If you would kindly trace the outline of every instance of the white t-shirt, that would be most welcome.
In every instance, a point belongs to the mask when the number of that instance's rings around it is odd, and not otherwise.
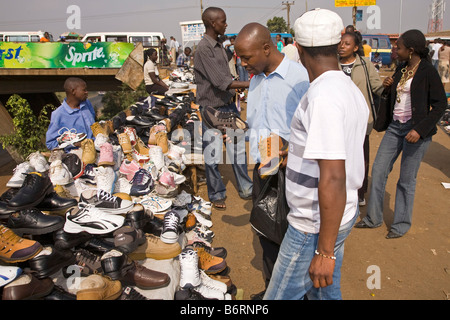
[[[347,200],[341,225],[347,223],[354,217],[357,210],[358,200],[357,190],[362,186],[364,175],[364,164],[363,145],[365,137],[369,112],[364,96],[351,79],[341,71],[329,71],[324,73],[312,82],[309,89],[300,102],[292,120],[286,176],[286,196],[290,209],[288,220],[293,227],[303,232],[318,233],[320,226],[320,212],[318,194],[318,185],[320,177],[320,170],[317,160],[345,160]]]
[[[149,73],[154,72],[156,76],[159,76],[159,72],[157,67],[155,63],[153,61],[149,60],[144,64],[144,79],[145,85],[150,85],[154,84],[149,74]]]
[[[432,44],[432,47],[434,51],[432,59],[434,60],[438,60],[439,58],[439,51],[442,46],[443,45],[439,43],[436,43]]]

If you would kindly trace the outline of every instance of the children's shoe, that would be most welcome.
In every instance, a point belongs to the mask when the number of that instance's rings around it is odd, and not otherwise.
[[[117,177],[112,167],[108,166],[100,166],[93,169],[96,175],[97,181],[97,188],[106,191],[110,193],[113,193],[114,189],[114,185]]]
[[[60,135],[56,139],[59,145],[59,149],[63,149],[69,146],[73,146],[75,143],[80,142],[86,138],[88,136],[84,133],[77,133],[75,129],[69,129],[65,127],[60,129],[58,133]]]
[[[153,188],[154,184],[154,182],[152,178],[150,173],[146,170],[144,169],[139,169],[135,174],[132,180],[132,185],[130,191],[130,195],[133,196],[142,196],[147,194],[151,192]]]
[[[136,172],[140,170],[141,168],[137,162],[133,160],[124,159],[119,169],[119,172],[125,175],[129,182],[130,181],[131,181],[136,173]]]
[[[122,148],[123,153],[128,154],[132,152],[133,150],[130,138],[127,133],[123,132],[124,133],[119,133],[118,136],[119,143]]]
[[[22,187],[26,174],[33,172],[35,170],[28,161],[24,161],[15,167],[13,175],[7,183],[6,186],[9,188],[18,188]]]
[[[49,165],[47,160],[38,150],[37,152],[31,153],[27,158],[28,161],[32,167],[34,167],[36,172],[40,172],[41,173],[46,171],[49,170]]]
[[[85,139],[81,142],[82,156],[82,160],[84,164],[94,164],[96,160],[97,156],[97,153],[95,148],[94,141],[91,139]]]
[[[59,185],[63,186],[68,184],[72,182],[72,176],[67,167],[64,163],[61,162],[61,160],[57,160],[53,162],[52,162],[50,166],[50,171],[49,173],[50,179],[53,185]]]
[[[114,161],[113,148],[111,144],[107,142],[107,143],[102,144],[100,147],[100,154],[98,162],[99,167],[100,166],[114,166],[115,162]]]

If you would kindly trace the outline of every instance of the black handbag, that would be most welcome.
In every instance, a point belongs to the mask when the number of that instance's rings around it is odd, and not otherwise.
[[[253,229],[264,236],[271,241],[280,245],[283,239],[288,226],[287,217],[289,210],[285,194],[285,169],[280,169],[277,174],[271,176],[266,179],[260,193],[257,197],[250,215],[250,222]]]
[[[374,117],[374,123],[373,127],[377,132],[381,132],[386,131],[393,119],[393,114],[391,106],[391,86],[384,89],[380,97],[378,107],[376,111],[377,115],[376,120]],[[392,77],[394,79],[398,71],[398,68]]]

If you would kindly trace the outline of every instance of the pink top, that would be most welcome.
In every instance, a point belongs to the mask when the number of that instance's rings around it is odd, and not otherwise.
[[[411,106],[411,87],[412,79],[409,79],[406,83],[404,88],[403,89],[400,93],[397,93],[398,97],[400,97],[400,102],[396,101],[394,108],[393,119],[398,121],[402,123],[406,123],[407,121],[411,119],[412,115]]]

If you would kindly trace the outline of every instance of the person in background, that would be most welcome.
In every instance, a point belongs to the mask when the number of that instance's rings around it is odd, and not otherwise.
[[[368,190],[368,180],[370,153],[370,148],[369,139],[373,126],[374,117],[371,108],[370,94],[380,96],[384,88],[378,73],[368,58],[364,57],[364,53],[361,44],[360,39],[357,34],[352,32],[343,34],[338,50],[339,56],[339,64],[344,73],[349,76],[352,80],[362,92],[366,100],[369,113],[369,119],[363,148],[364,150],[365,175],[362,187],[358,191],[359,206],[363,206],[366,204],[365,195]],[[371,94],[368,90],[368,83],[370,88]],[[366,75],[366,68],[367,70],[368,78]]]
[[[255,76],[250,81],[249,92],[247,102],[247,121],[251,130],[258,135],[250,135],[250,153],[256,164],[253,171],[253,202],[256,200],[266,180],[260,176],[258,169],[261,162],[261,157],[258,146],[261,140],[267,138],[270,133],[274,133],[289,142],[290,132],[290,125],[297,106],[309,87],[309,79],[305,68],[299,64],[291,60],[278,51],[271,38],[270,31],[259,23],[250,23],[241,30],[236,41],[236,50],[242,61],[242,66]],[[279,245],[269,239],[262,234],[258,233],[261,246],[263,250],[263,273],[266,287],[268,286],[272,272],[279,250]],[[265,291],[253,296],[252,300],[261,300]]]
[[[307,69],[311,85],[301,100],[292,120],[286,171],[286,197],[290,210],[288,216],[289,225],[281,245],[277,260],[264,299],[269,300],[328,299],[341,299],[340,278],[344,252],[344,244],[359,214],[358,201],[358,190],[361,186],[364,178],[364,167],[363,144],[366,132],[369,112],[363,95],[354,83],[339,69],[338,54],[338,47],[344,27],[342,20],[336,13],[325,9],[314,9],[303,14],[294,24],[296,43],[303,66]]]
[[[371,59],[372,49],[372,48],[367,42],[367,40],[363,40],[363,48],[364,56],[370,59]]]
[[[397,184],[395,199],[394,218],[386,238],[392,239],[401,237],[407,233],[411,227],[417,175],[423,158],[432,140],[432,136],[437,133],[436,125],[447,107],[447,98],[439,74],[428,59],[429,50],[426,46],[426,38],[420,30],[409,30],[400,36],[397,42],[399,59],[401,63],[393,77],[387,77],[384,81],[383,86],[391,88],[388,100],[388,106],[391,116],[388,127],[379,147],[372,169],[371,189],[367,209],[367,215],[354,226],[358,228],[373,228],[380,227],[383,222],[383,213],[386,182],[395,162],[401,153],[400,175]]]
[[[282,38],[280,34],[277,34],[276,36],[277,50],[281,52],[283,50],[284,46],[284,41],[283,43]]]
[[[184,52],[179,55],[177,59],[177,67],[187,69],[191,68],[190,67],[191,57],[191,53],[192,51],[190,47],[186,47],[184,50]]]
[[[40,42],[50,42],[51,40],[50,41],[50,36],[48,32],[45,32],[43,37],[40,38]]]
[[[444,86],[444,88],[446,84],[450,82],[449,75],[449,70],[450,48],[450,42],[448,41],[443,41],[443,45],[439,50],[439,65],[438,69],[441,80]]]
[[[431,43],[432,52],[431,55],[432,63],[436,70],[438,70],[439,66],[439,50],[440,50],[442,46],[442,42],[440,38],[439,38],[435,40]]]
[[[293,38],[290,37],[286,39],[286,46],[283,48],[281,52],[285,54],[287,58],[288,58],[295,62],[300,63],[301,63],[299,56],[298,51],[296,47],[293,43]]]
[[[159,75],[159,71],[156,63],[158,56],[156,49],[150,48],[144,52],[144,80],[146,91],[150,94],[164,95],[169,89],[169,86],[165,82],[160,79]]]
[[[372,62],[378,72],[381,69],[382,65],[382,58],[379,52],[376,52],[373,57]]]

